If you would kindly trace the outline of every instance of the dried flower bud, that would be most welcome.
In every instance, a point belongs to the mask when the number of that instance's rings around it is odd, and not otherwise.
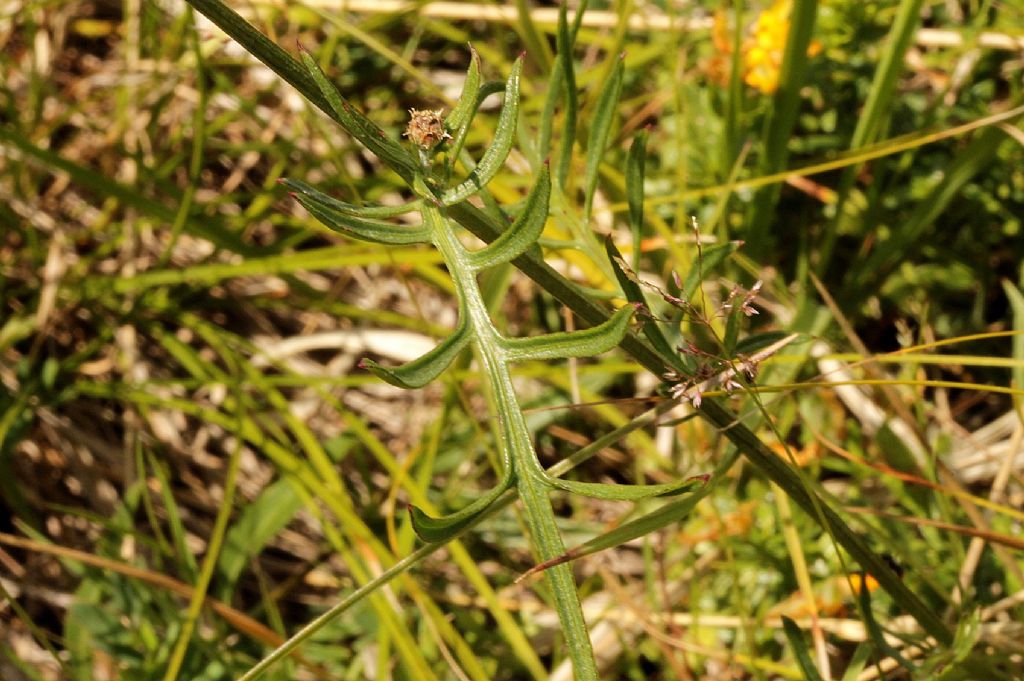
[[[444,140],[452,138],[445,127],[442,115],[444,110],[423,110],[409,109],[410,119],[404,135],[415,144],[424,149],[431,149]]]

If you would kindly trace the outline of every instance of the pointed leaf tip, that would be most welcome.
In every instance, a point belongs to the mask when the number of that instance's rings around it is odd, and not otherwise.
[[[686,479],[687,482],[692,481],[697,481],[701,482],[702,486],[706,486],[710,481],[713,474],[707,473],[697,475],[693,476]]]

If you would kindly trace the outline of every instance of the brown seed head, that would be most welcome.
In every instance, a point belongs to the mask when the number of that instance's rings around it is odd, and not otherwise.
[[[422,110],[410,109],[410,120],[404,134],[415,144],[424,149],[431,149],[442,141],[451,137],[444,125],[442,115],[444,110]]]

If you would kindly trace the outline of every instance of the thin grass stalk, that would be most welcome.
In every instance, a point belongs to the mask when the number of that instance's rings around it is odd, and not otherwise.
[[[241,441],[236,441],[228,462],[222,501],[215,519],[205,556],[201,566],[197,582],[193,589],[185,619],[169,660],[164,676],[164,681],[173,681],[177,679],[196,625],[200,616],[211,580],[216,569],[233,508],[239,468],[243,449]]]

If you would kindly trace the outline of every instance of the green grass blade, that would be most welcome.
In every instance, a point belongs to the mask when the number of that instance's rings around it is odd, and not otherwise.
[[[647,143],[649,134],[647,130],[641,130],[634,138],[627,157],[625,177],[626,181],[626,194],[630,228],[633,238],[632,268],[634,272],[639,271],[643,231],[645,166],[647,153]]]
[[[612,126],[618,114],[618,107],[622,89],[624,69],[624,55],[620,55],[607,81],[604,85],[593,113],[588,139],[584,192],[585,194],[584,221],[589,222],[592,210],[593,199],[597,184],[599,168],[607,146]]]
[[[565,106],[562,136],[556,172],[559,186],[565,188],[571,163],[576,134],[578,111],[578,99],[573,52],[575,34],[570,33],[567,18],[567,3],[562,3],[559,14],[559,20],[556,38],[556,45],[558,53],[558,65],[561,69],[561,76],[557,79],[552,75],[548,104],[552,105],[559,95],[556,91],[556,80],[561,84],[565,95]],[[545,115],[549,115],[546,106]]]
[[[1002,286],[1009,301],[1013,316],[1013,328],[1020,333],[1012,338],[1012,357],[1020,363],[1011,370],[1013,386],[1019,389],[1024,388],[1024,295],[1018,287],[1008,280],[1002,280]],[[1020,270],[1022,286],[1024,284],[1024,265]]]
[[[93,169],[84,167],[63,158],[53,152],[39,148],[12,129],[0,125],[0,143],[7,143],[50,168],[65,172],[75,184],[95,192],[101,196],[113,198],[169,226],[175,224],[177,215],[174,210],[141,194],[134,188],[109,179]],[[240,254],[251,255],[257,252],[255,248],[243,242],[239,236],[225,227],[215,218],[205,217],[201,219],[189,218],[184,219],[184,230],[188,233],[208,240],[217,246]]]
[[[905,68],[905,55],[913,40],[918,25],[924,0],[903,0],[900,4],[896,17],[887,40],[887,44],[874,75],[864,107],[857,118],[857,124],[850,142],[851,150],[872,144],[882,132],[891,102],[896,93],[899,78]],[[856,175],[856,170],[852,168],[846,172]]]
[[[885,48],[874,75],[869,92],[851,139],[850,149],[857,149],[872,144],[882,132],[891,112],[890,106],[897,90],[899,79],[905,68],[905,55],[913,40],[920,18],[923,0],[902,0]],[[826,234],[820,249],[818,271],[823,273],[830,261],[836,235],[842,228],[845,204],[862,165],[858,164],[845,168],[837,189],[836,218]]]
[[[824,681],[813,662],[802,632],[794,621],[788,617],[782,615],[782,620],[784,631],[797,663],[802,671],[805,681]]]
[[[686,301],[691,300],[696,293],[700,285],[713,269],[738,250],[742,242],[731,242],[724,244],[718,244],[701,250],[701,256],[687,274],[682,286],[680,297]]]
[[[551,69],[552,57],[550,48],[546,40],[542,39],[533,19],[530,6],[525,0],[514,0],[519,20],[520,32],[532,58],[542,72],[547,72]]]

